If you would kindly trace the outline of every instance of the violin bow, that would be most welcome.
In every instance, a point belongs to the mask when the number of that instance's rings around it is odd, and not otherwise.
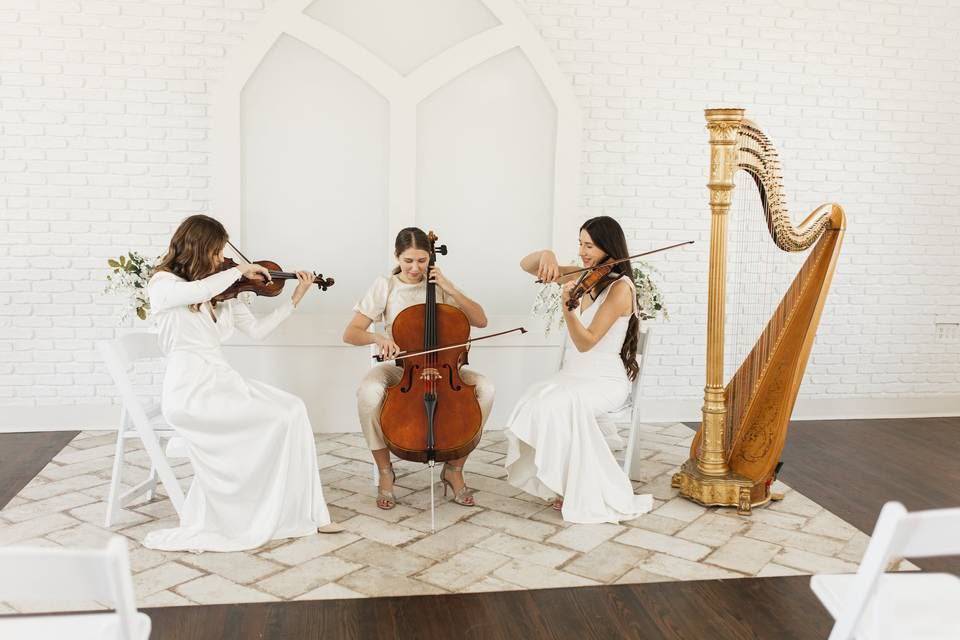
[[[333,286],[332,278],[326,278],[322,281],[317,279],[324,277],[313,270],[314,280],[314,284],[321,284],[327,286]],[[243,260],[248,263],[253,264],[253,262],[246,257],[228,238],[227,243],[239,256]]]
[[[252,263],[228,238],[227,243],[239,256],[242,259],[246,262],[252,264]]]
[[[593,270],[597,268],[615,265],[636,258],[656,253],[681,246],[695,243],[692,240],[663,247],[649,251],[640,253],[610,262],[605,262],[592,267],[587,267],[563,274],[562,277],[565,277],[579,273]],[[538,279],[535,283],[543,284],[542,280]]]
[[[526,329],[522,327],[512,329],[467,340],[466,342],[458,344],[445,346],[411,353],[407,352],[401,352],[388,359],[396,359],[419,356],[460,347],[468,346],[474,342],[512,333],[518,331],[522,334],[528,333]],[[379,361],[385,360],[382,355],[374,355],[372,358]]]

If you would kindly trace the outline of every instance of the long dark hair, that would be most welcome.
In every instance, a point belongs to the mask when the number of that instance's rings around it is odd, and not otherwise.
[[[217,257],[229,238],[227,231],[219,221],[206,215],[197,214],[187,217],[178,227],[171,238],[168,250],[155,271],[170,272],[188,281],[199,280],[215,273],[219,266]],[[191,310],[198,311],[200,305],[190,305]]]
[[[402,253],[407,250],[412,248],[417,250],[430,251],[430,243],[427,235],[422,229],[415,227],[408,227],[401,230],[396,237],[395,244],[395,255],[398,259]],[[402,269],[398,266],[392,271],[393,275],[399,274]]]
[[[608,216],[599,216],[587,220],[580,229],[588,233],[593,243],[613,260],[623,259],[630,255],[622,228],[616,220]],[[639,370],[639,366],[636,357],[639,338],[639,320],[635,314],[631,314],[626,335],[620,353],[621,359],[629,379],[634,380]],[[613,266],[610,272],[628,276],[633,282],[633,269],[630,261],[625,261]],[[596,295],[612,284],[613,280],[608,280],[601,285]]]

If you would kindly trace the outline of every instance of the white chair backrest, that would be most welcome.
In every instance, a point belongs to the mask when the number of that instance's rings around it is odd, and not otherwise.
[[[0,601],[78,601],[95,600],[111,606],[117,613],[122,631],[121,638],[134,638],[136,607],[126,542],[121,536],[113,536],[104,549],[63,549],[43,547],[0,547]]]
[[[890,558],[921,558],[926,557],[960,555],[960,508],[930,510],[908,513],[898,522],[897,530],[891,545]]]
[[[163,357],[159,345],[158,335],[154,332],[143,331],[130,333],[111,341],[101,341],[97,343],[97,348],[117,388],[123,404],[123,408],[136,430],[165,488],[178,513],[184,500],[183,493],[163,453],[146,408],[137,394],[129,374],[130,367],[139,360]]]
[[[631,418],[635,418],[640,406],[637,400],[644,367],[646,362],[652,329],[641,324],[638,340],[636,356],[639,368],[631,386],[630,405],[631,403]]]
[[[120,358],[129,366],[140,360],[160,358],[164,357],[160,349],[157,333],[145,330],[127,333],[114,340],[113,344]]]
[[[124,405],[134,420],[141,418],[145,421],[149,421],[136,392],[129,374],[131,368],[137,361],[164,357],[159,348],[158,337],[155,333],[147,332],[128,333],[112,341],[101,341],[97,343],[97,349],[107,367],[108,371],[117,387]],[[139,412],[142,416],[135,415]]]
[[[866,551],[862,559],[847,600],[842,607],[830,636],[830,640],[851,638],[876,589],[879,579],[893,559],[954,555],[960,555],[960,508],[939,509],[908,513],[904,505],[898,502],[887,502],[882,509]]]

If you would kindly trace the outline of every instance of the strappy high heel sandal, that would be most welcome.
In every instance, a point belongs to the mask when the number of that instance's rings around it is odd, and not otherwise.
[[[396,506],[397,502],[393,491],[384,491],[378,488],[377,501],[376,500],[377,507],[384,510],[388,510],[392,509]],[[391,464],[388,468],[377,468],[382,477],[391,474],[394,482],[396,481],[396,472]]]
[[[446,477],[445,472],[448,467],[452,470],[462,472],[463,467],[451,465],[445,462],[440,474],[440,478],[444,488],[444,496],[446,496],[448,485],[453,494],[452,500],[459,505],[471,507],[477,506],[473,499],[473,491],[464,484],[459,491],[455,491],[451,482]]]

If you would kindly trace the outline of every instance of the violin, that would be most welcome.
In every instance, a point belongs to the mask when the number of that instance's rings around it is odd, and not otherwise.
[[[583,272],[572,289],[566,302],[567,309],[571,311],[578,307],[582,297],[593,290],[607,280],[618,280],[621,274],[617,273],[611,273],[615,263],[610,261],[609,257],[602,262],[588,271]]]
[[[583,296],[607,280],[617,280],[621,275],[612,273],[612,266],[640,257],[693,243],[695,241],[686,241],[630,256],[616,260],[611,260],[609,256],[597,265],[580,269],[566,273],[564,276],[570,276],[578,273],[582,274],[573,288],[567,301],[567,308],[571,311],[579,306],[579,301]],[[538,279],[536,283],[544,282]]]
[[[392,453],[403,460],[432,463],[462,458],[475,448],[481,437],[481,412],[474,385],[467,384],[461,379],[459,369],[465,362],[469,344],[470,324],[463,311],[451,305],[436,303],[436,284],[427,279],[425,303],[410,306],[398,314],[392,325],[393,339],[405,354],[399,361],[404,368],[398,383],[387,388],[380,419],[384,440]],[[428,272],[435,265],[437,253],[447,255],[446,245],[436,247],[437,236],[431,231],[428,235],[430,243]]]
[[[294,272],[283,271],[277,263],[266,260],[252,262],[266,268],[270,272],[271,282],[255,278],[242,277],[221,293],[215,296],[212,300],[216,302],[220,302],[237,297],[241,292],[252,292],[259,296],[273,297],[279,295],[287,280],[297,280],[299,276]],[[315,274],[314,282],[320,290],[325,291],[336,283],[333,278],[326,278],[321,274]],[[236,262],[229,258],[225,258],[218,271],[223,271],[238,266]]]

